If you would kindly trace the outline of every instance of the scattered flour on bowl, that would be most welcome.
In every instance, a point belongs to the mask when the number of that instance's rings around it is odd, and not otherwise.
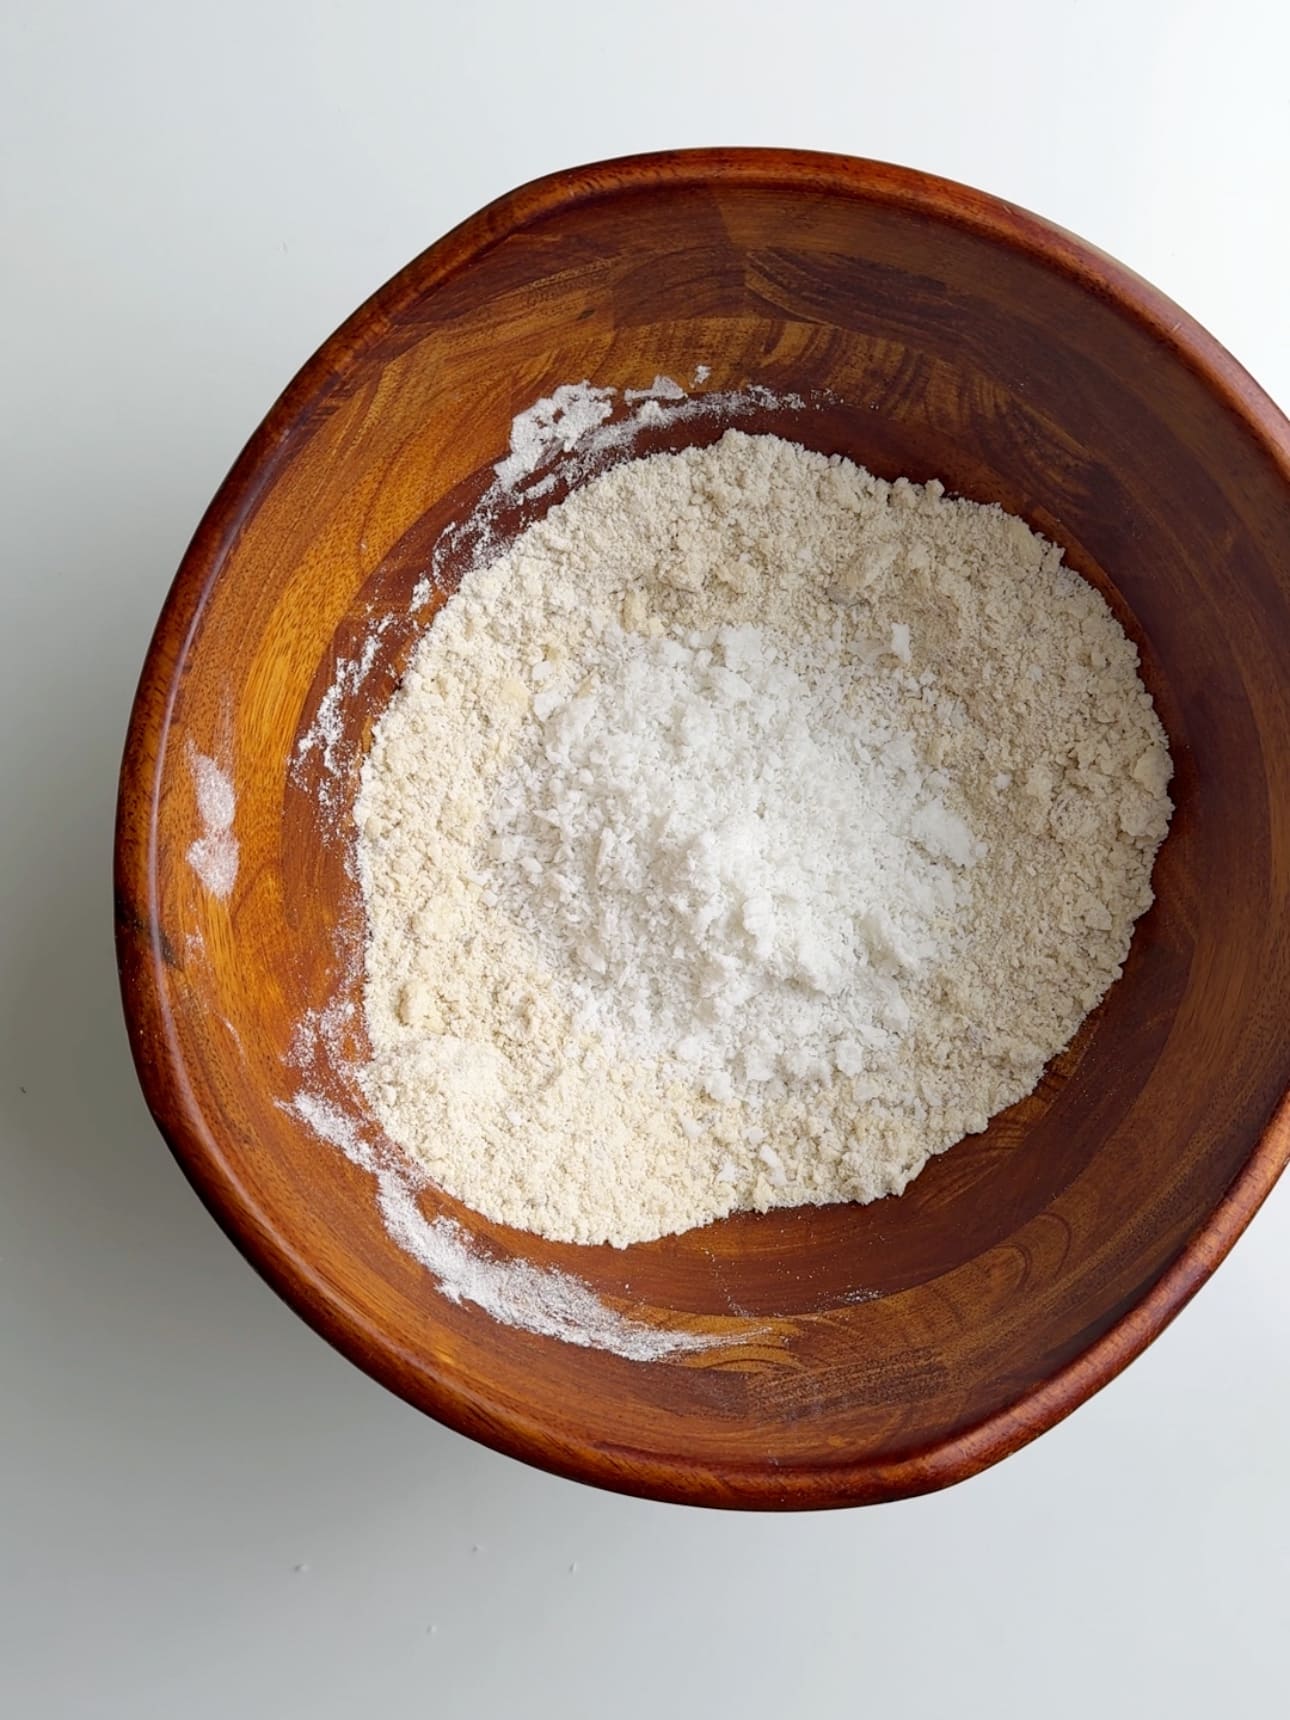
[[[365,1000],[373,1059],[358,1078],[382,1126],[438,1183],[491,1218],[565,1240],[625,1244],[753,1208],[899,1193],[926,1161],[1024,1095],[1118,975],[1170,816],[1168,751],[1132,647],[1099,595],[1018,519],[771,438],[730,431],[714,446],[628,462],[588,482],[464,585],[434,621],[377,730],[358,795],[358,865],[369,917]]]
[[[803,410],[809,402],[801,395],[756,384],[689,395],[673,378],[659,374],[648,388],[620,390],[587,382],[564,384],[514,417],[507,455],[495,464],[493,480],[470,513],[444,530],[432,553],[430,568],[413,592],[412,610],[423,606],[450,563],[478,570],[499,552],[498,515],[518,496],[538,500],[562,481],[572,487],[601,472],[612,461],[634,452],[641,432],[685,424],[738,426],[741,419],[760,410]],[[809,401],[814,406],[833,398],[827,390],[816,390]],[[696,385],[708,378],[708,368],[700,364],[695,373]]]
[[[490,564],[472,571],[429,629],[376,732],[357,801],[359,872],[368,912],[365,1003],[372,1057],[359,1080],[377,1119],[432,1179],[489,1217],[559,1239],[623,1244],[704,1223],[735,1209],[877,1197],[902,1190],[925,1162],[1024,1094],[1119,974],[1170,814],[1166,738],[1137,672],[1137,654],[1099,595],[1019,519],[771,438],[729,431],[714,446],[627,462],[587,482]]]
[[[576,1276],[522,1259],[500,1260],[483,1255],[457,1223],[445,1217],[427,1218],[418,1201],[418,1177],[408,1164],[395,1162],[366,1140],[354,1118],[340,1107],[303,1090],[284,1108],[376,1179],[378,1207],[389,1236],[433,1275],[442,1293],[452,1302],[469,1302],[502,1323],[579,1346],[600,1348],[634,1361],[647,1362],[723,1346],[734,1339],[721,1334],[704,1334],[648,1323],[612,1307]]]
[[[239,862],[239,843],[233,832],[236,800],[230,777],[214,760],[189,746],[188,760],[202,833],[187,849],[187,860],[204,886],[220,900],[227,900],[236,881]]]

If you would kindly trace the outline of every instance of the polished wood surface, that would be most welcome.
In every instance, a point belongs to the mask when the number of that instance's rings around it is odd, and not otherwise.
[[[1220,1260],[1274,1181],[1290,1150],[1290,426],[1227,354],[1170,302],[1118,265],[1041,220],[960,186],[879,164],[777,151],[713,151],[615,161],[537,182],[492,205],[416,260],[353,316],[290,386],[220,489],[179,571],[144,668],[123,765],[116,866],[118,946],[133,1051],[152,1111],[202,1198],[248,1257],[319,1332],[408,1401],[496,1447],[565,1474],[632,1492],[713,1505],[805,1508],[901,1497],[963,1478],[1025,1443],[1106,1382],[1156,1335]],[[516,412],[565,381],[645,387],[659,371],[687,380],[702,362],[710,390],[753,382],[833,394],[823,409],[752,411],[739,422],[1012,509],[1064,546],[1135,636],[1174,751],[1177,812],[1123,979],[1032,1096],[927,1168],[899,1200],[743,1217],[626,1251],[552,1244],[490,1224],[446,1197],[425,1197],[494,1252],[563,1267],[639,1318],[728,1336],[723,1347],[646,1365],[514,1330],[448,1298],[382,1230],[369,1177],[283,1110],[304,1077],[291,1059],[297,1025],[342,985],[337,933],[362,926],[337,827],[287,765],[335,670],[374,618],[391,617],[374,670],[343,711],[347,755],[356,760],[426,618],[407,607],[438,530],[482,491]],[[227,902],[204,890],[184,856],[200,829],[188,762],[190,747],[231,762],[241,866]],[[343,1109],[357,1103],[341,1072],[317,1063],[307,1077]],[[645,448],[713,438],[720,428],[699,422],[645,440]]]

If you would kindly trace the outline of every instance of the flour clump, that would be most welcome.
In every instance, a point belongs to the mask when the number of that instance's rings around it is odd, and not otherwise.
[[[361,1084],[380,1124],[440,1184],[490,1217],[561,1239],[622,1244],[703,1223],[735,1210],[896,1194],[928,1159],[1025,1094],[1118,975],[1170,814],[1168,749],[1131,645],[1099,594],[1019,519],[772,438],[729,431],[714,446],[626,462],[584,484],[491,563],[470,572],[429,629],[375,734],[358,801],[358,862],[368,915],[365,1003],[372,1054]]]

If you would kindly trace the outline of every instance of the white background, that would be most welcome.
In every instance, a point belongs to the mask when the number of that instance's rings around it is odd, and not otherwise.
[[[182,1183],[138,1098],[119,1015],[110,934],[110,828],[122,731],[150,628],[192,527],[238,448],[295,369],[342,317],[410,256],[495,194],[549,169],[637,149],[701,143],[783,143],[882,156],[959,177],[1050,215],[1137,267],[1202,319],[1283,403],[1289,402],[1290,35],[1278,1],[1202,5],[1054,0],[1025,4],[549,0],[540,5],[212,0],[206,5],[0,0],[0,768],[0,1712],[17,1720],[328,1720],[342,1716],[840,1716],[1210,1716],[1284,1713],[1290,1608],[1290,1185],[1277,1192],[1213,1284],[1128,1374],[1039,1443],[957,1491],[874,1510],[795,1518],[726,1516],[617,1499],[537,1474],[451,1435],[383,1393],[312,1336],[244,1266]]]

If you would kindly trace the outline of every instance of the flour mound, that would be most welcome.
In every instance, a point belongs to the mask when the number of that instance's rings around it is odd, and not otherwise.
[[[1170,815],[1166,739],[1138,674],[1136,653],[1098,594],[1018,519],[782,442],[730,431],[713,447],[628,462],[586,483],[491,564],[471,572],[431,626],[373,739],[358,804],[358,864],[368,912],[365,1003],[372,1054],[361,1084],[383,1128],[443,1187],[492,1218],[561,1239],[622,1244],[705,1223],[732,1210],[897,1194],[928,1159],[1025,1094],[1119,973]]]
[[[606,1034],[625,1052],[667,1057],[693,1070],[711,1097],[755,1099],[774,1078],[827,1080],[837,1068],[855,1075],[877,1049],[894,1047],[910,1015],[904,987],[960,942],[956,918],[969,903],[963,873],[981,854],[963,819],[944,805],[945,779],[923,767],[907,735],[890,727],[894,700],[848,701],[854,682],[831,639],[803,646],[745,624],[646,639],[611,625],[579,659],[586,681],[573,698],[538,694],[535,721],[493,799],[490,879],[498,904],[530,932],[548,970],[563,973],[581,1025]]]

